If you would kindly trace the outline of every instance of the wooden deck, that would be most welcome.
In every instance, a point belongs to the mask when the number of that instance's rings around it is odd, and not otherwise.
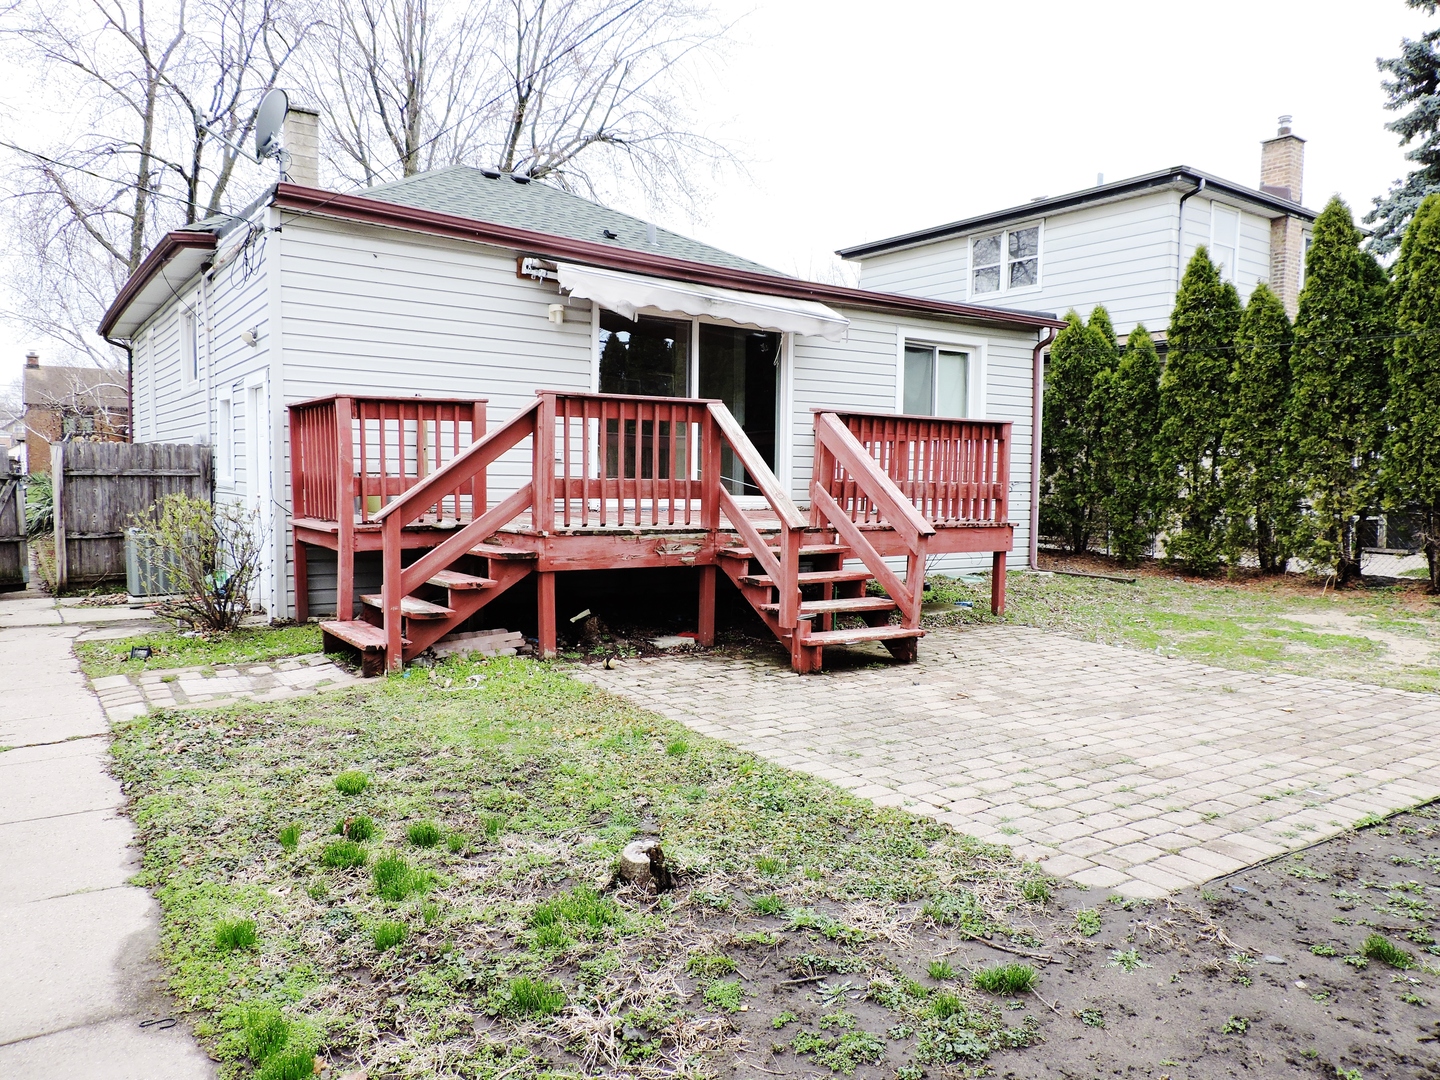
[[[1004,559],[1014,542],[1008,517],[1009,424],[887,415],[815,413],[816,456],[808,509],[794,503],[721,402],[542,391],[533,403],[488,432],[483,401],[328,397],[291,406],[298,616],[306,618],[305,544],[337,551],[337,597],[352,597],[355,552],[381,552],[384,587],[358,607],[341,599],[337,620],[323,624],[328,639],[349,642],[367,658],[367,668],[397,667],[457,627],[521,579],[536,574],[540,652],[555,653],[555,574],[577,570],[694,567],[700,576],[699,640],[713,642],[717,576],[723,572],[791,652],[796,671],[818,670],[827,646],[879,639],[901,659],[914,659],[926,557],[950,552],[992,552],[994,610],[1004,610]],[[518,448],[529,453],[531,479],[496,502],[489,500],[491,465]],[[728,450],[765,506],[742,506],[720,468],[722,447]],[[857,618],[864,626],[836,629],[836,615]],[[886,595],[866,596],[872,579]],[[903,575],[888,563],[903,557]]]

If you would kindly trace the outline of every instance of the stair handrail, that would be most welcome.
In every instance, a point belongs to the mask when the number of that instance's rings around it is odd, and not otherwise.
[[[710,402],[708,411],[719,438],[729,445],[737,460],[766,501],[780,523],[780,555],[778,559],[770,552],[770,545],[750,521],[731,493],[725,487],[719,464],[718,444],[714,446],[715,452],[707,455],[704,466],[706,482],[715,496],[714,521],[707,521],[707,528],[717,530],[719,513],[723,512],[777,588],[779,599],[778,623],[783,628],[794,629],[799,621],[800,596],[799,581],[799,557],[803,534],[809,523],[728,408],[721,402]]]
[[[527,404],[502,425],[492,430],[440,469],[425,478],[380,510],[373,519],[382,523],[382,613],[387,642],[387,666],[394,671],[402,666],[401,600],[421,584],[534,505],[534,485],[530,482],[492,508],[472,507],[472,521],[426,552],[419,560],[401,569],[402,528],[423,513],[434,501],[434,492],[450,489],[483,473],[493,462],[528,436],[537,444],[537,416],[542,404],[539,399]],[[476,484],[475,491],[489,490],[486,484]]]
[[[816,412],[814,419],[816,453],[810,488],[812,510],[831,525],[897,605],[908,627],[918,627],[923,589],[926,543],[936,530],[833,412]],[[907,547],[907,580],[902,582],[852,519],[828,492],[827,483],[834,462],[842,466],[860,491]]]

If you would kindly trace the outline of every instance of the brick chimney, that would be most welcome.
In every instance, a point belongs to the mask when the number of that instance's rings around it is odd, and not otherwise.
[[[25,361],[26,359],[25,367],[32,369],[39,368],[40,364],[40,358],[37,351],[31,350],[26,354]]]
[[[283,131],[283,143],[286,154],[285,173],[290,182],[309,187],[319,187],[319,114],[317,110],[291,105],[285,117]]]
[[[1304,139],[1293,134],[1290,115],[1281,115],[1277,137],[1262,142],[1261,173],[1260,189],[1265,193],[1297,204],[1301,202],[1303,191]],[[1283,303],[1290,318],[1294,319],[1298,311],[1299,286],[1304,255],[1304,232],[1302,219],[1287,214],[1271,220],[1270,284]]]

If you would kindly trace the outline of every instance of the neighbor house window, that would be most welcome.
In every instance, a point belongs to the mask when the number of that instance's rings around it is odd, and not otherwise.
[[[955,348],[906,342],[904,353],[903,390],[903,410],[904,414],[962,417],[968,414],[970,353]]]
[[[1303,289],[1305,284],[1308,259],[1312,244],[1312,236],[1307,235],[1303,237],[1302,250],[1302,256],[1300,262],[1297,287],[1297,292]]]
[[[194,312],[190,310],[183,310],[180,317],[180,354],[182,377],[186,383],[195,383],[198,378],[198,337],[197,320]]]
[[[1234,283],[1236,279],[1239,245],[1240,213],[1236,210],[1212,203],[1211,239],[1210,255],[1223,279]]]
[[[972,244],[972,294],[980,294],[1006,291],[1039,285],[1040,259],[1040,226],[1036,224],[1022,228],[1000,231],[975,238]]]

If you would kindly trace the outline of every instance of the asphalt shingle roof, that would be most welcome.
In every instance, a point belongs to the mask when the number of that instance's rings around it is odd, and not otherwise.
[[[655,227],[655,244],[647,242],[648,225],[645,221],[537,181],[519,183],[504,173],[497,177],[467,166],[457,165],[422,173],[355,193],[376,200],[564,237],[738,270],[776,274],[773,269],[663,228]]]

